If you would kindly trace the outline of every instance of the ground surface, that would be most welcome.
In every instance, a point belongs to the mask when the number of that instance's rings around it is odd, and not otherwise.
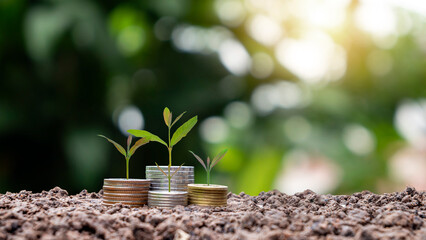
[[[179,207],[163,210],[145,207],[132,209],[120,206],[104,207],[101,204],[102,193],[88,193],[84,190],[80,194],[69,196],[66,191],[57,187],[51,190],[33,194],[27,191],[0,195],[0,239],[169,239],[346,239],[426,239],[426,192],[419,192],[409,187],[403,192],[380,195],[365,192],[341,196],[315,194],[309,190],[295,195],[288,195],[275,191],[259,194],[258,196],[228,194],[228,206],[220,208],[202,208],[195,206]]]

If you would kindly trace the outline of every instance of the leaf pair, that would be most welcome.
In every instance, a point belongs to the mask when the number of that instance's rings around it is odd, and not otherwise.
[[[172,114],[168,108],[166,107],[163,112],[163,114],[164,120],[166,125],[170,128],[187,112],[184,112],[177,117],[173,122],[172,124]]]
[[[132,136],[130,135],[127,140],[127,151],[119,144],[103,135],[97,135],[104,138],[114,145],[119,152],[127,159],[131,159],[130,158],[135,152],[139,147],[149,142],[150,140],[146,138],[143,138],[139,139],[130,149],[130,146],[132,142]]]
[[[222,160],[226,153],[227,153],[227,149],[224,150],[214,157],[212,161],[211,162],[209,157],[207,157],[206,163],[197,155],[191,151],[188,151],[193,154],[196,159],[197,159],[207,172],[210,172],[213,167],[221,160]]]
[[[172,137],[172,138],[168,145],[167,143],[157,136],[147,131],[143,130],[136,130],[134,129],[128,130],[129,133],[137,137],[141,137],[146,138],[150,141],[153,141],[158,142],[164,145],[168,148],[171,148],[179,142],[182,138],[186,136],[195,125],[197,122],[197,115],[186,122],[176,130]],[[180,115],[172,122],[172,114],[168,108],[166,107],[164,110],[163,115],[165,123],[168,127],[170,132],[170,128],[183,116],[185,112]]]

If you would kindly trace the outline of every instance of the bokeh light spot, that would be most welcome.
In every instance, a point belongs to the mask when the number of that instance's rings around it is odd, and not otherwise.
[[[249,126],[253,121],[253,113],[250,107],[247,103],[241,102],[232,102],[226,106],[224,111],[224,115],[232,127],[239,128],[244,128]]]
[[[129,135],[129,133],[127,133],[127,130],[132,129],[143,129],[144,127],[144,119],[141,111],[136,107],[131,105],[126,107],[119,113],[118,120],[118,126],[123,135]]]
[[[248,21],[247,30],[250,36],[257,41],[265,45],[270,46],[276,44],[283,34],[283,28],[273,19],[267,16],[263,15],[256,15]]]
[[[206,119],[201,123],[200,128],[200,134],[202,139],[210,143],[219,143],[225,141],[228,136],[229,132],[229,128],[227,124],[223,118],[214,116],[215,117],[210,117]]]
[[[252,58],[252,64],[250,72],[255,78],[262,79],[266,78],[270,76],[274,70],[274,63],[272,58],[267,54],[262,52],[257,52],[259,53],[254,54]]]
[[[219,57],[221,61],[225,68],[235,75],[242,76],[246,74],[249,70],[251,66],[251,59],[248,53],[242,44],[236,40],[232,39],[228,39],[223,42],[220,46],[219,51]]]
[[[309,189],[319,194],[323,194],[331,192],[339,185],[341,178],[341,169],[328,158],[321,156],[314,156],[300,150],[294,150],[286,155],[284,158],[285,163],[277,179],[276,184],[277,189],[288,194],[292,194]]]
[[[344,128],[343,136],[343,140],[346,147],[353,153],[361,156],[366,155],[374,151],[376,144],[374,135],[366,128],[360,125],[356,124],[352,124]]]
[[[406,100],[400,103],[397,108],[395,116],[395,124],[398,131],[403,137],[414,145],[423,144],[426,140],[426,99],[421,99],[417,101],[411,100]]]
[[[328,81],[333,81],[342,77],[346,69],[346,57],[344,49],[334,44],[333,40],[326,34],[317,31],[315,32],[308,32],[299,40],[289,38],[282,40],[277,46],[275,50],[275,55],[280,64],[281,64],[294,74],[306,82],[312,84],[318,83],[325,80]]]
[[[131,56],[137,53],[144,45],[146,41],[146,35],[141,27],[135,26],[129,26],[122,30],[118,36],[118,46],[122,53],[127,56]]]
[[[241,24],[244,20],[246,14],[245,9],[241,1],[239,0],[217,0],[214,5],[216,13],[222,23],[230,27],[236,27]]]

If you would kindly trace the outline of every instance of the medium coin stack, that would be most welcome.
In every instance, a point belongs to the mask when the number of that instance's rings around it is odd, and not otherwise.
[[[194,183],[194,166],[182,166],[178,172],[171,178],[171,191],[187,191],[187,185]],[[168,191],[168,180],[166,176],[159,170],[157,166],[146,166],[146,179],[151,180],[151,186],[150,190],[156,191],[159,190],[164,190]],[[170,172],[171,176],[180,166],[171,166]],[[160,166],[161,169],[168,175],[168,166]]]
[[[104,179],[103,192],[103,205],[107,206],[111,206],[117,203],[122,203],[122,204],[134,207],[139,207],[147,204],[149,187],[150,187],[150,181],[145,179],[133,179],[111,178],[109,179]]]
[[[188,184],[188,192],[189,204],[193,204],[203,206],[227,206],[227,199],[228,187],[223,185],[219,185],[209,184],[211,185],[203,184]]]
[[[164,191],[149,191],[148,194],[148,205],[149,207],[153,207],[170,208],[175,206],[180,205],[186,206],[188,202],[188,196],[187,192],[181,191],[170,191],[172,192]]]

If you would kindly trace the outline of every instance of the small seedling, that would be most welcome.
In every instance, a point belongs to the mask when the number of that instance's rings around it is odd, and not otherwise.
[[[135,143],[130,149],[130,147],[132,140],[132,136],[130,135],[127,139],[127,151],[120,145],[114,141],[102,135],[98,135],[99,137],[103,137],[104,138],[114,145],[119,152],[125,157],[126,161],[126,178],[129,179],[129,161],[131,157],[139,147],[149,142],[149,140],[145,138],[142,138]]]
[[[149,141],[153,141],[158,142],[162,144],[168,148],[169,157],[168,174],[165,174],[158,165],[156,162],[157,166],[168,178],[168,185],[169,193],[171,190],[171,179],[176,173],[180,168],[171,175],[170,170],[172,163],[172,150],[173,146],[177,144],[180,140],[188,134],[190,130],[194,127],[197,122],[197,115],[186,122],[176,130],[171,139],[171,129],[174,124],[185,114],[185,112],[181,114],[172,122],[172,114],[168,108],[166,107],[163,112],[163,115],[165,123],[168,128],[168,143],[167,143],[157,136],[147,131],[143,130],[137,130],[133,129],[127,131],[137,137],[147,138]]]
[[[207,157],[206,163],[197,155],[191,151],[188,151],[194,155],[194,156],[200,163],[204,168],[206,170],[207,176],[207,184],[209,187],[210,183],[210,174],[211,170],[219,161],[223,159],[223,158],[227,152],[227,149],[224,150],[214,157],[212,161],[211,162],[209,157]]]

